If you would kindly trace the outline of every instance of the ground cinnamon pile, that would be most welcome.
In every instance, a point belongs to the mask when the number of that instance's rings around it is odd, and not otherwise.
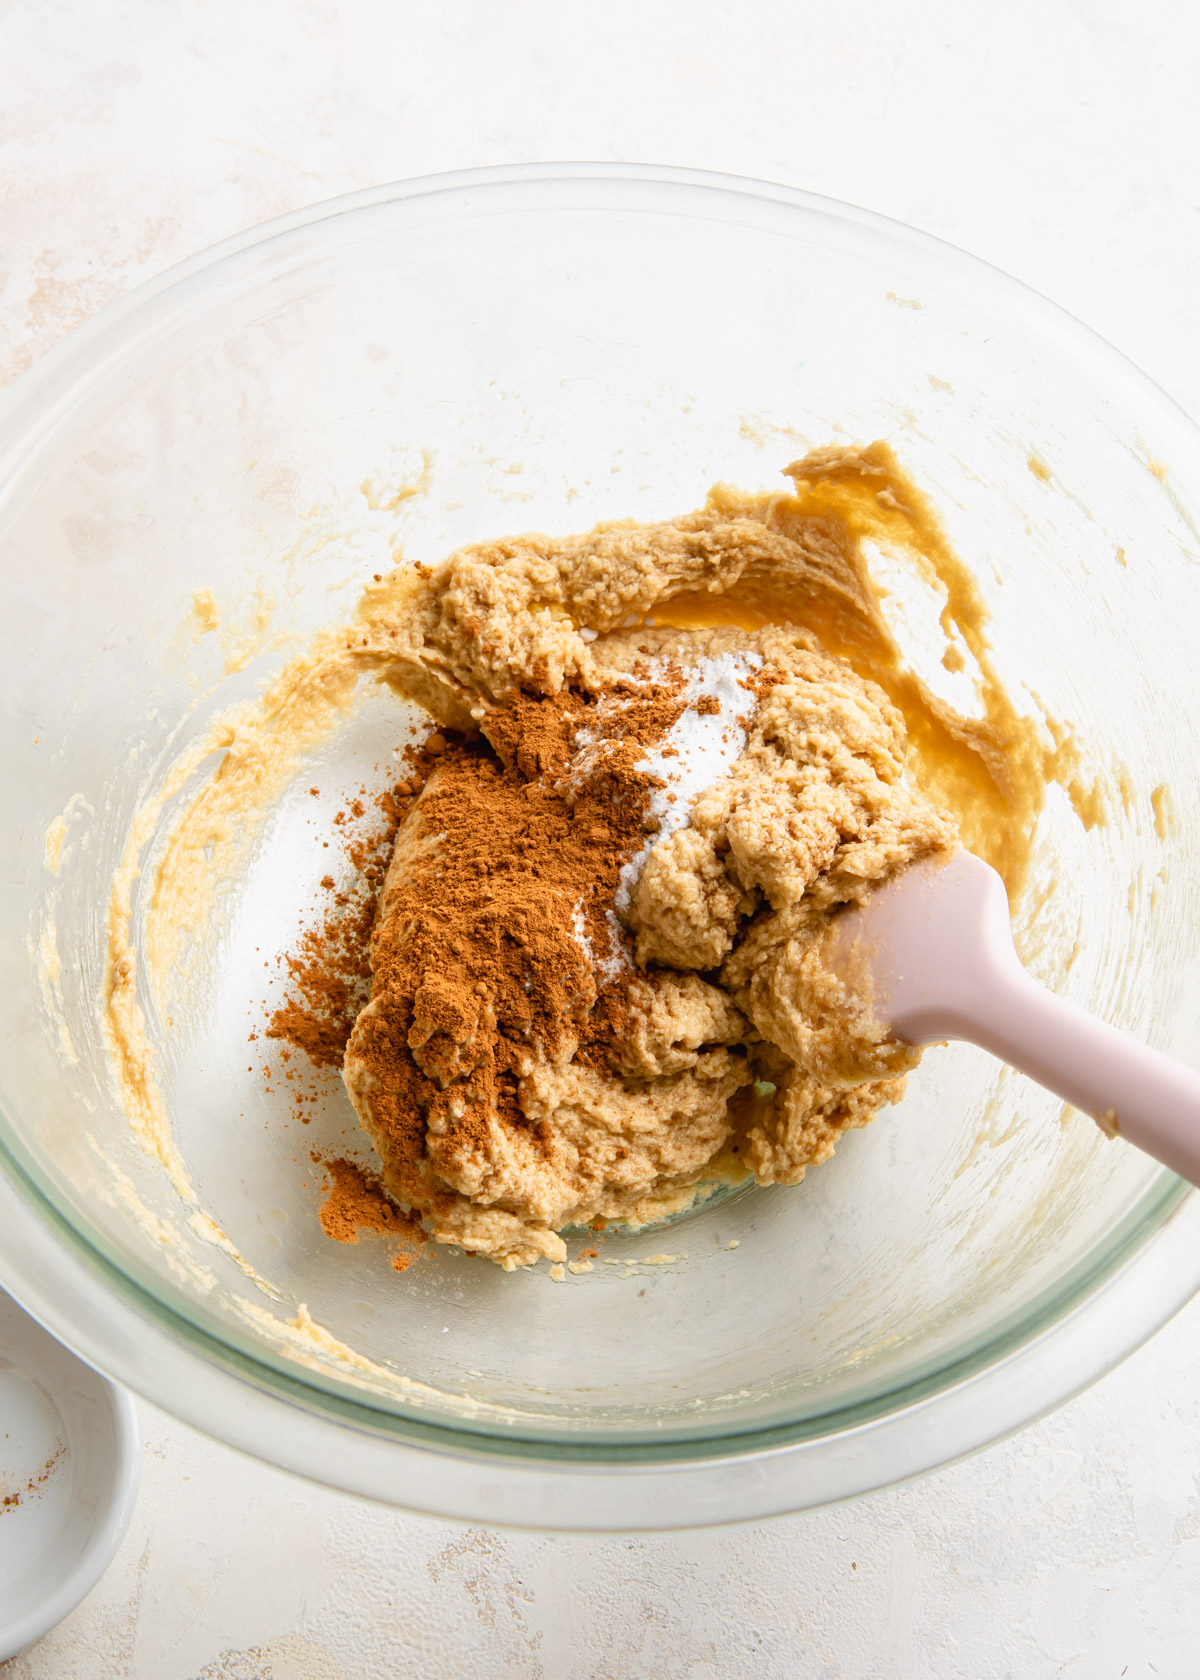
[[[372,1008],[358,1021],[350,1052],[369,1082],[373,1137],[383,1157],[389,1187],[436,1208],[439,1193],[426,1156],[426,1133],[435,1131],[444,1160],[480,1149],[494,1124],[538,1134],[519,1106],[517,1086],[531,1059],[562,1054],[565,1040],[594,1054],[619,1031],[622,991],[635,976],[627,938],[611,911],[622,865],[642,846],[654,819],[647,817],[650,790],[662,784],[637,765],[682,714],[682,678],[676,673],[660,681],[622,684],[596,699],[568,691],[555,696],[517,695],[482,719],[480,740],[446,733],[436,766],[403,817],[371,944]],[[602,996],[603,1032],[591,1021]]]

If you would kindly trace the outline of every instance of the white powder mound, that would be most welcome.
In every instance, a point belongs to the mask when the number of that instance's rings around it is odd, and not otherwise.
[[[625,915],[649,852],[666,836],[687,825],[694,800],[730,769],[745,749],[747,732],[740,720],[752,714],[757,703],[742,681],[763,666],[762,655],[751,652],[731,652],[700,659],[690,672],[684,692],[685,709],[661,743],[638,762],[638,768],[662,779],[664,785],[652,790],[648,812],[660,824],[638,852],[623,866],[615,899],[617,912]],[[717,702],[717,710],[696,710],[701,699]],[[667,667],[651,673],[661,678]]]
[[[632,967],[618,917],[627,913],[642,868],[653,847],[668,835],[687,825],[694,800],[724,775],[744,751],[747,735],[741,720],[753,712],[756,702],[742,681],[763,666],[762,656],[754,652],[733,652],[700,658],[690,670],[681,696],[685,709],[664,737],[636,765],[664,783],[651,791],[647,814],[659,824],[636,854],[622,867],[612,909],[605,916],[611,942],[608,954],[597,951],[587,932],[581,906],[577,906],[573,918],[574,935],[598,975],[605,981]],[[576,781],[590,772],[614,730],[589,725],[576,732],[574,752],[565,782]],[[647,684],[671,679],[678,667],[656,659],[639,677]],[[613,729],[619,730],[620,701],[612,711]],[[702,700],[709,702],[703,712],[696,709]]]

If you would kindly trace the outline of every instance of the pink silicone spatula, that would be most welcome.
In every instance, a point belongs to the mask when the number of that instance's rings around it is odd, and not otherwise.
[[[827,960],[854,991],[863,992],[868,979],[873,1013],[894,1039],[917,1046],[958,1038],[981,1046],[1095,1118],[1105,1132],[1123,1137],[1193,1183],[1200,1184],[1200,1075],[1102,1022],[1042,987],[1025,972],[1014,949],[1006,888],[997,872],[970,852],[960,851],[915,864],[876,891],[865,904],[838,916],[827,947]]]

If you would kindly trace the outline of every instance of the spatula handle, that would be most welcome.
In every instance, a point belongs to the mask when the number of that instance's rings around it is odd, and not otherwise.
[[[1200,1075],[1091,1016],[1031,980],[1012,951],[1010,962],[993,960],[956,1002],[944,1026],[949,1036],[971,1040],[998,1056],[1094,1118],[1109,1135],[1121,1135],[1194,1184],[1200,1184]]]
[[[1007,894],[1001,876],[979,858],[963,850],[912,866],[870,897],[863,909],[850,913],[830,937],[834,965],[853,989],[856,957],[869,963],[872,1006],[897,1039],[918,1046],[956,1037],[982,1046],[1091,1116],[1111,1135],[1121,1135],[1193,1183],[1200,1186],[1200,1075],[1100,1021],[1042,987],[1025,973],[1014,947]]]

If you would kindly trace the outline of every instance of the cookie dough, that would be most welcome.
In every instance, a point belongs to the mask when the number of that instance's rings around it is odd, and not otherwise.
[[[785,498],[717,498],[703,511],[657,525],[611,525],[572,539],[519,538],[464,550],[434,569],[393,581],[365,611],[373,642],[390,641],[386,680],[427,709],[441,726],[400,828],[372,939],[373,992],[348,1044],[343,1074],[353,1103],[382,1160],[389,1193],[421,1215],[435,1236],[511,1267],[565,1256],[564,1226],[659,1218],[723,1179],[792,1184],[831,1153],[838,1137],[898,1098],[917,1056],[854,1012],[820,955],[831,917],[914,860],[956,843],[956,824],[911,779],[905,718],[884,690],[801,625],[678,627],[657,622],[664,605],[688,593],[805,605],[846,636],[877,613],[855,550]]]
[[[578,538],[521,537],[465,549],[434,569],[402,561],[367,589],[352,619],[320,632],[255,699],[224,712],[179,757],[137,810],[111,883],[102,1011],[114,1076],[135,1133],[189,1204],[198,1200],[176,1143],[148,1026],[186,1012],[194,967],[279,800],[348,719],[365,682],[380,680],[419,702],[437,728],[414,780],[376,923],[373,992],[345,1058],[347,1084],[396,1196],[440,1236],[510,1265],[563,1253],[558,1229],[569,1220],[651,1220],[740,1175],[791,1181],[898,1091],[910,1059],[850,1017],[820,965],[820,932],[830,916],[910,858],[959,838],[1021,891],[1048,782],[1058,781],[1083,816],[1078,757],[1066,732],[1017,711],[990,658],[984,603],[928,506],[884,444],[816,450],[790,468],[791,492],[748,494],[717,485],[699,511],[654,525],[610,524]],[[871,578],[877,550],[924,585],[945,644],[920,654],[954,674],[963,709],[956,710],[905,657]],[[480,806],[488,843],[470,856],[470,825],[448,817]],[[520,810],[496,827],[497,800]]]

